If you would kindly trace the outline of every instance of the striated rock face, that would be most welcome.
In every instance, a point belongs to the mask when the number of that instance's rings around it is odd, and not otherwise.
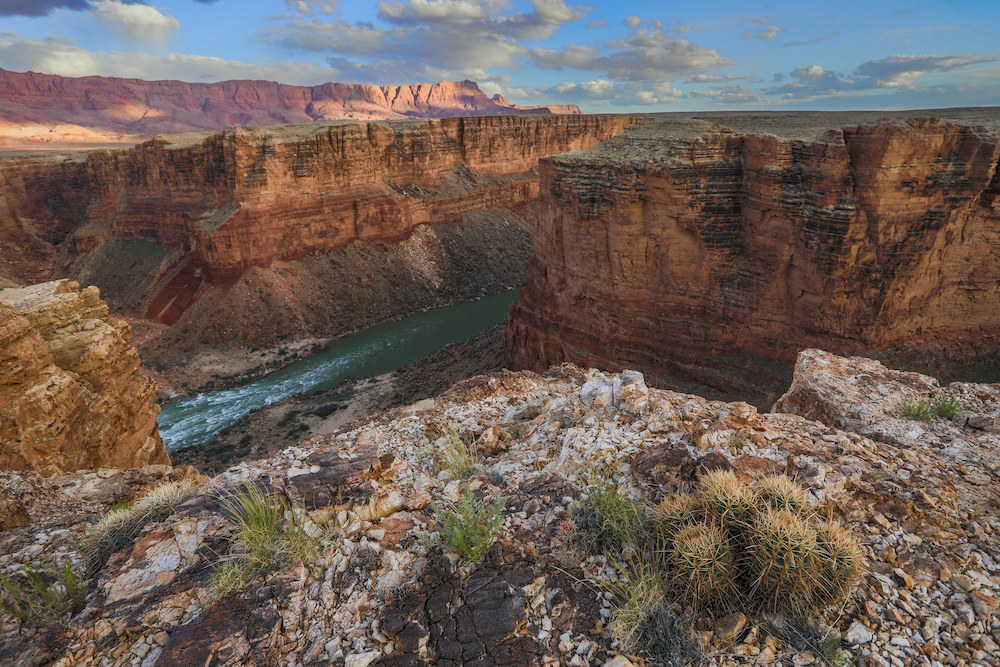
[[[1000,342],[1000,271],[994,259],[1000,247],[1000,138],[995,129],[1000,115],[985,109],[978,120],[991,123],[994,129],[934,118],[906,118],[829,129],[822,116],[805,130],[773,123],[787,138],[753,131],[765,123],[743,122],[736,131],[693,121],[642,125],[590,151],[547,158],[541,162],[541,192],[529,278],[510,319],[507,344],[513,367],[539,369],[564,361],[609,368],[637,366],[668,386],[711,389],[769,406],[788,383],[798,351],[816,346],[839,353],[869,354],[944,371],[998,377],[994,352]]]
[[[86,468],[107,467],[126,468],[170,463],[155,422],[160,409],[155,403],[155,385],[138,373],[139,357],[130,345],[131,331],[126,323],[108,316],[108,309],[94,286],[81,291],[78,284],[64,279],[21,289],[0,289],[0,469],[35,470],[45,476]]]
[[[0,148],[17,149],[76,143],[101,144],[136,143],[157,134],[226,129],[234,126],[297,123],[350,119],[363,120],[521,114],[581,114],[577,106],[522,107],[497,96],[488,98],[473,81],[387,86],[332,83],[309,87],[283,85],[275,82],[244,80],[210,84],[97,77],[72,78],[34,73],[17,73],[0,69]]]
[[[208,135],[183,135],[155,139],[133,149],[90,153],[84,161],[12,160],[0,165],[0,242],[6,236],[12,257],[44,229],[56,240],[67,239],[52,255],[60,254],[57,274],[97,285],[116,311],[188,328],[178,338],[241,341],[251,346],[272,341],[249,340],[256,336],[330,335],[368,324],[368,308],[374,321],[519,286],[530,249],[530,223],[525,218],[538,196],[537,163],[542,156],[590,147],[622,131],[627,117],[526,115],[239,129]],[[189,309],[201,315],[179,322]],[[249,316],[253,323],[226,324]],[[43,265],[47,255],[37,254],[36,264]]]

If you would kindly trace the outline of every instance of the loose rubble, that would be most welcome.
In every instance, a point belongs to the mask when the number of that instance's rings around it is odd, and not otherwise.
[[[569,542],[573,508],[584,499],[595,469],[609,475],[629,493],[658,497],[691,487],[704,471],[727,468],[748,479],[784,471],[807,488],[812,510],[849,528],[865,547],[867,574],[847,603],[815,621],[842,634],[846,658],[866,667],[1000,667],[1000,514],[1000,434],[981,425],[1000,409],[1000,385],[927,386],[965,402],[967,413],[956,421],[913,422],[898,415],[891,378],[867,373],[882,389],[860,394],[854,390],[863,360],[833,358],[838,368],[823,378],[846,412],[860,399],[893,427],[866,430],[855,422],[841,422],[843,430],[791,414],[759,414],[755,407],[648,388],[638,372],[611,374],[564,365],[543,374],[505,372],[464,381],[440,397],[374,416],[328,436],[315,436],[271,458],[234,467],[206,483],[202,494],[181,504],[167,521],[147,526],[134,545],[110,558],[83,613],[45,629],[18,629],[12,619],[1,615],[0,664],[116,667],[166,665],[343,665],[347,667],[441,665],[637,666],[651,663],[622,649],[607,630],[613,603],[596,581],[618,576],[607,556],[581,556]],[[247,482],[265,484],[285,494],[324,545],[323,560],[272,573],[216,600],[208,584],[213,566],[226,552],[231,525],[220,508],[218,494]],[[692,629],[710,667],[818,665],[829,659],[766,620],[737,614]],[[508,498],[499,537],[478,567],[463,563],[437,546],[432,506],[458,497],[467,482],[478,499]],[[40,553],[71,553],[78,534],[112,498],[62,514],[33,512],[30,524],[0,532],[0,568],[9,573]],[[467,437],[484,458],[466,483],[435,472],[433,443],[453,432]],[[814,383],[812,396],[822,396],[814,380],[797,375],[798,388]],[[5,473],[6,489],[28,473]],[[45,492],[72,499],[74,486]]]

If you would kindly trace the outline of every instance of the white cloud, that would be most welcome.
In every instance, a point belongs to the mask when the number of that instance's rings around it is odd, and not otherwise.
[[[68,41],[51,38],[44,40],[0,38],[0,67],[14,71],[29,71],[75,77],[94,75],[152,80],[172,79],[193,82],[214,82],[235,79],[271,80],[294,85],[315,85],[336,80],[338,73],[336,69],[304,63],[272,60],[255,63],[247,63],[211,57],[173,53],[162,56],[133,52],[91,52]]]
[[[504,87],[502,95],[512,100],[535,104],[542,102],[560,104],[581,103],[605,104],[628,107],[672,104],[681,100],[685,95],[667,82],[644,83],[634,82],[623,83],[604,79],[595,79],[579,83],[567,82],[551,87]]]
[[[765,39],[767,40],[772,39],[785,30],[783,28],[775,25],[771,25],[766,29],[759,32],[755,35],[753,32],[742,33],[742,36],[760,39]]]
[[[608,25],[608,22],[605,20],[595,20],[587,23],[584,27],[588,28],[603,27]]]
[[[607,45],[613,50],[608,53],[600,53],[592,47],[581,45],[566,45],[560,51],[536,48],[531,51],[530,58],[535,65],[544,69],[560,70],[570,68],[591,71],[604,71],[607,78],[620,81],[661,81],[699,69],[729,66],[737,64],[722,57],[717,50],[698,46],[687,40],[670,38],[661,28],[637,29],[627,38],[610,41]]]
[[[95,0],[90,15],[96,20],[112,27],[122,35],[134,40],[162,44],[174,33],[180,29],[180,24],[175,17],[162,14],[157,8],[142,4],[125,4],[116,0]]]
[[[730,104],[750,104],[759,105],[764,103],[764,99],[744,86],[716,86],[708,90],[702,91],[696,90],[691,92],[692,97],[711,100],[715,102]]]
[[[798,68],[789,74],[795,81],[766,91],[787,99],[810,99],[818,97],[842,94],[846,92],[882,89],[898,89],[902,90],[915,88],[920,78],[934,72],[954,72],[981,63],[1000,62],[1000,54],[981,56],[975,53],[949,56],[904,56],[898,55],[883,59],[862,63],[853,75],[842,75],[817,65]]]
[[[624,19],[624,23],[630,27],[634,29],[639,27],[642,23],[642,19],[638,16],[634,15],[629,15]]]

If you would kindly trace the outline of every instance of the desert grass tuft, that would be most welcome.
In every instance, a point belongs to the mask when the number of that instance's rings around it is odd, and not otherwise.
[[[950,396],[941,396],[936,399],[932,405],[933,410],[937,416],[951,420],[953,420],[959,415],[966,410],[965,405],[957,398]]]
[[[453,428],[445,435],[437,440],[433,454],[434,466],[434,472],[448,471],[452,480],[465,479],[469,477],[477,463],[477,458],[473,449],[472,445],[466,443]]]
[[[196,495],[199,486],[188,479],[161,485],[153,489],[145,496],[128,505],[118,505],[102,516],[96,524],[90,528],[83,542],[82,548],[86,556],[85,579],[91,579],[103,568],[110,556],[134,541],[147,524],[162,521],[172,514],[176,505]]]
[[[609,551],[626,552],[630,553],[638,550],[646,537],[646,523],[651,510],[647,497],[630,498],[610,479],[598,476],[592,480],[588,493],[588,506],[578,509],[574,517],[574,541],[588,553],[594,554]]]
[[[632,651],[636,649],[647,616],[652,609],[662,605],[664,597],[663,586],[664,576],[652,562],[637,560],[627,569],[622,564],[618,564],[618,578],[616,582],[603,581],[602,586],[612,598],[614,605],[609,628],[613,637],[619,641],[626,650]]]
[[[261,574],[300,562],[308,563],[318,557],[320,552],[319,541],[307,534],[303,523],[283,497],[263,492],[258,486],[251,484],[222,500],[223,509],[235,524],[231,538],[231,546],[229,552],[216,568],[210,583],[217,597],[244,585]]]
[[[57,621],[68,615],[74,615],[84,608],[87,594],[85,583],[71,562],[67,560],[60,564],[51,563],[47,566],[30,565],[23,568],[24,584],[13,579],[0,575],[0,588],[5,594],[0,601],[0,611],[8,614],[24,625],[43,626]]]

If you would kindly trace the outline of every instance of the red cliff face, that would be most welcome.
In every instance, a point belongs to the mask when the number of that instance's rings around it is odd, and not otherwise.
[[[872,354],[941,369],[986,356],[1000,344],[1000,270],[994,258],[1000,249],[1000,139],[994,130],[935,119],[908,119],[845,127],[811,140],[726,130],[705,132],[688,125],[647,124],[592,150],[541,161],[541,191],[529,277],[509,320],[507,346],[514,368],[542,368],[564,361],[610,368],[638,367],[666,384],[707,388],[769,404],[787,385],[797,352],[811,346],[843,354]]]
[[[360,120],[451,117],[472,115],[521,114],[580,114],[576,106],[523,107],[487,97],[473,81],[393,86],[329,83],[312,87],[291,86],[265,81],[230,81],[208,84],[97,77],[74,78],[0,70],[0,149],[31,148],[53,143],[135,143],[158,134],[218,130],[241,125],[264,125],[353,119]]]
[[[288,322],[313,335],[330,335],[409,311],[515,287],[523,280],[523,270],[496,269],[512,262],[523,265],[530,250],[530,228],[522,217],[538,196],[537,162],[546,155],[588,148],[621,132],[627,117],[524,115],[238,129],[210,135],[157,138],[132,149],[93,152],[81,162],[0,162],[0,227],[10,239],[27,237],[40,227],[73,230],[60,246],[59,273],[99,287],[116,310],[174,325],[192,308],[202,323],[184,335],[200,337],[204,327],[213,327],[212,340],[234,335],[232,329],[281,340]],[[257,320],[231,327],[219,315],[230,311],[237,320],[252,303]],[[350,311],[364,312],[367,289],[379,305],[370,316],[350,320]],[[404,304],[387,294],[404,289],[421,293],[417,303]],[[260,329],[280,314],[281,324]],[[463,271],[452,271],[461,254]],[[438,231],[416,232],[424,224]],[[323,299],[306,296],[322,291]]]

